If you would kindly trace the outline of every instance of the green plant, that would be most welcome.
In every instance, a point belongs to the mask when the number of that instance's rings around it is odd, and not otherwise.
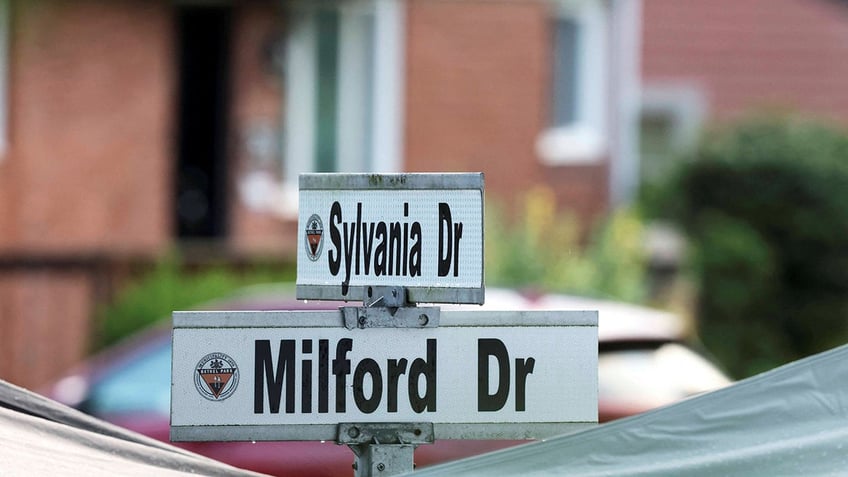
[[[553,192],[544,188],[534,188],[524,196],[521,209],[513,220],[508,220],[496,204],[487,204],[485,258],[486,283],[490,285],[573,293],[638,302],[644,300],[646,291],[644,257],[642,250],[642,224],[633,211],[627,210],[616,211],[590,237],[587,245],[582,245],[580,225],[574,215],[556,210]]]
[[[689,237],[694,249],[690,265],[701,287],[698,314],[701,335],[706,344],[736,376],[746,376],[845,342],[848,337],[848,135],[833,126],[786,116],[782,117],[754,117],[710,131],[661,193],[656,195],[650,209],[676,221]]]
[[[94,338],[94,349],[101,349],[120,340],[141,329],[170,316],[173,311],[190,309],[206,302],[227,296],[248,285],[283,281],[292,282],[294,278],[293,266],[274,267],[258,265],[240,271],[222,266],[198,271],[188,271],[178,256],[168,255],[160,260],[149,273],[120,292],[114,302],[98,310],[96,319],[97,327]]]

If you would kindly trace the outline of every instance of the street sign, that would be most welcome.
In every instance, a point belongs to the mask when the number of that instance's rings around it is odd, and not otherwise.
[[[363,306],[344,306],[335,311],[174,312],[172,352],[171,439],[176,441],[291,440],[330,440],[347,445],[354,451],[356,476],[392,475],[412,471],[413,448],[440,439],[536,439],[588,427],[597,422],[597,311],[442,311],[437,307],[416,306],[422,303],[483,304],[483,174],[457,174],[304,174],[300,178],[296,297],[302,299],[361,301]]]
[[[484,299],[483,268],[483,175],[479,173],[456,173],[452,174],[305,174],[300,176],[297,264],[297,297],[301,299],[362,300],[366,289],[371,286],[396,286],[405,288],[409,303],[465,303],[482,304]]]
[[[516,311],[504,312],[440,311],[436,308],[415,309],[421,319],[419,328],[375,328],[345,327],[344,311],[194,312],[174,312],[173,333],[171,439],[183,441],[230,440],[339,440],[339,429],[346,423],[432,423],[435,439],[509,439],[540,438],[585,427],[597,422],[597,311]],[[426,315],[436,309],[438,326],[430,326]]]

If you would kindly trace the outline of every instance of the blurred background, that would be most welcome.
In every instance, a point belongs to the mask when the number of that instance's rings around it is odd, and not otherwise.
[[[484,172],[486,184],[486,284],[541,292],[563,292],[667,308],[686,318],[732,377],[740,378],[847,341],[848,305],[848,2],[837,0],[351,0],[329,1],[259,0],[0,0],[0,378],[32,388],[53,380],[88,355],[171,313],[217,298],[251,283],[294,280],[298,173],[305,172]]]

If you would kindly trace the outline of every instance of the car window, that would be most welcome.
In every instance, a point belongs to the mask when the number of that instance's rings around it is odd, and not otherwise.
[[[88,412],[100,416],[114,414],[139,413],[155,413],[167,416],[170,411],[170,376],[171,354],[170,343],[166,341],[148,350],[137,358],[121,366],[111,369],[94,384],[85,407]]]

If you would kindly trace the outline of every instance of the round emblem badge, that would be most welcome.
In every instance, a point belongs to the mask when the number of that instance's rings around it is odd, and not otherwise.
[[[239,371],[235,361],[229,356],[225,354],[216,352],[206,355],[198,362],[195,372],[194,381],[196,388],[201,395],[205,398],[212,401],[221,401],[226,399],[233,394],[238,384],[239,378]]]
[[[305,247],[308,258],[312,261],[317,261],[320,257],[323,246],[323,225],[320,217],[316,214],[312,214],[308,220],[307,219],[305,234]]]

